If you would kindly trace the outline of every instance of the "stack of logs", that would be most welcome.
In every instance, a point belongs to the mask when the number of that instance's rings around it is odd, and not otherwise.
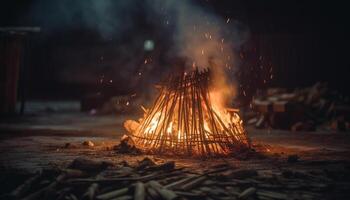
[[[135,199],[139,200],[150,199],[162,199],[166,200],[183,199],[281,199],[318,199],[322,196],[322,192],[326,192],[330,185],[330,179],[324,176],[320,176],[321,172],[304,172],[300,170],[294,171],[289,170],[279,171],[264,169],[259,170],[246,168],[242,169],[236,168],[228,164],[220,164],[198,172],[182,167],[183,168],[176,167],[173,161],[164,162],[157,164],[151,159],[146,157],[135,165],[131,166],[125,161],[115,164],[110,162],[91,160],[84,158],[76,158],[66,169],[56,169],[44,170],[34,175],[8,194],[0,196],[0,199],[14,199],[31,200],[38,199],[75,200],[82,199],[91,200],[95,199],[100,200],[122,200]]]
[[[258,114],[248,115],[247,124],[254,125],[258,128],[268,128],[288,129],[294,131],[313,131],[317,128],[321,128],[325,130],[344,131],[349,130],[350,114],[349,98],[329,89],[326,83],[317,83],[310,87],[295,90],[291,92],[287,92],[287,90],[282,88],[271,88],[254,98],[251,105]]]

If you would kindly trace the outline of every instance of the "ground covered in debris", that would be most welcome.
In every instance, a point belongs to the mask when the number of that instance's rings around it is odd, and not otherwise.
[[[349,146],[346,141],[350,138],[345,134],[332,135],[311,133],[293,133],[278,131],[261,132],[254,130],[250,130],[252,138],[255,142],[257,151],[262,153],[261,156],[233,158],[214,158],[203,160],[162,156],[121,154],[114,151],[112,147],[118,143],[117,137],[56,136],[46,136],[6,137],[0,141],[1,157],[1,187],[2,198],[7,199],[9,194],[18,199],[131,199],[137,196],[141,199],[174,199],[178,197],[192,199],[348,199],[350,195],[348,191],[350,187],[350,173]]]
[[[121,125],[125,117],[105,116],[88,116],[74,113],[70,114],[54,114],[38,115],[12,122],[8,121],[0,124],[1,133],[0,142],[0,171],[1,199],[123,199],[263,199],[349,199],[350,177],[350,145],[348,132],[297,132],[248,128],[249,135],[255,145],[256,154],[222,158],[199,159],[183,158],[171,156],[144,155],[140,154],[134,155],[117,153],[113,147],[118,144],[119,139],[124,132]]]

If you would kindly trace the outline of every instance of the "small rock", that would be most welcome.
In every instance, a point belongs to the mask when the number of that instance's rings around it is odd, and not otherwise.
[[[88,140],[89,141],[84,141],[82,144],[82,145],[90,147],[94,147],[95,145],[92,141]]]
[[[64,146],[64,148],[70,149],[71,148],[77,148],[79,147],[75,144],[71,143],[66,143]]]

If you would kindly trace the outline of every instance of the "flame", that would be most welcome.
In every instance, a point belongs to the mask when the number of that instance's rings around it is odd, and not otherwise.
[[[154,152],[159,151],[173,152],[177,154],[182,154],[186,153],[198,155],[208,154],[212,153],[226,155],[231,153],[231,145],[249,145],[245,133],[242,122],[236,110],[229,112],[225,107],[225,94],[221,89],[217,90],[211,89],[211,91],[206,90],[194,92],[191,84],[185,83],[182,90],[174,89],[175,90],[164,89],[151,109],[143,109],[145,112],[145,116],[141,121],[134,135],[136,145],[143,150]],[[184,77],[191,76],[190,74],[183,74]],[[203,91],[207,91],[206,95]]]

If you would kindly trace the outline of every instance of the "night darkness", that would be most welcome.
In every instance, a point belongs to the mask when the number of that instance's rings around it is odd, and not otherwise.
[[[27,54],[25,79],[28,87],[28,95],[34,97],[48,97],[58,95],[62,92],[67,93],[66,97],[78,97],[101,87],[97,83],[101,76],[107,76],[106,80],[115,80],[111,85],[103,86],[116,93],[130,93],[144,81],[133,79],[141,69],[137,66],[142,64],[148,55],[142,49],[143,42],[149,38],[154,39],[156,43],[156,48],[153,57],[160,58],[152,69],[148,69],[147,79],[157,80],[159,76],[167,67],[169,58],[163,54],[172,44],[170,39],[173,29],[161,29],[157,26],[162,23],[163,19],[155,17],[152,22],[148,18],[154,14],[140,1],[134,1],[130,3],[114,3],[114,8],[116,13],[108,11],[101,18],[100,13],[94,14],[92,8],[74,8],[81,4],[65,1],[58,3],[32,0],[28,1],[14,1],[2,2],[0,25],[4,27],[9,26],[39,26],[43,30],[38,34],[32,34],[27,40],[29,50]],[[348,35],[349,31],[345,7],[342,3],[335,4],[313,1],[309,2],[293,1],[219,1],[195,1],[198,6],[211,11],[224,20],[228,18],[237,20],[249,30],[249,39],[240,47],[242,52],[247,56],[240,65],[241,83],[251,91],[268,86],[276,86],[293,88],[307,86],[319,81],[327,82],[334,88],[344,93],[348,93],[347,70],[349,66],[348,51],[349,40]],[[264,84],[262,79],[269,79],[268,69],[273,67],[273,79]],[[130,48],[130,54],[120,50]],[[88,21],[84,17],[91,11]],[[251,53],[255,47],[259,52]],[[67,16],[62,14],[67,8]],[[128,85],[129,87],[119,87],[119,85]],[[259,69],[259,65],[263,65],[264,69]],[[76,77],[69,74],[81,74]],[[109,21],[115,18],[115,22]],[[107,23],[101,25],[101,21]],[[264,60],[260,60],[261,55]]]

